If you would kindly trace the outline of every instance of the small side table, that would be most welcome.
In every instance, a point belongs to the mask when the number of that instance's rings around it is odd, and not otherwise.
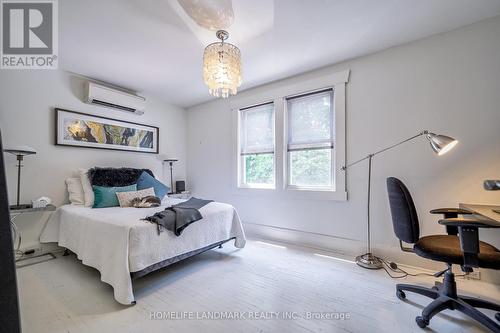
[[[29,259],[36,258],[44,256],[50,256],[51,258],[41,261],[35,263],[43,262],[49,260],[55,259],[57,257],[52,253],[42,253],[42,254],[24,257],[25,253],[20,252],[20,248],[22,240],[21,235],[14,222],[16,218],[24,214],[41,213],[48,212],[52,212],[56,210],[56,206],[50,204],[44,207],[36,208],[31,207],[21,208],[11,207],[10,213],[11,217],[11,225],[14,231],[15,237],[15,244],[17,243],[14,249],[15,254],[16,258],[16,267],[22,267],[27,266],[32,264],[22,265],[17,265],[18,262]],[[20,255],[20,257],[17,256]]]

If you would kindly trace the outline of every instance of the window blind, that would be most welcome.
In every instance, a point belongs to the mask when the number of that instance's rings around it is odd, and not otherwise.
[[[288,151],[318,149],[333,148],[334,128],[333,107],[332,109],[333,99],[333,89],[325,90],[287,98],[288,130]]]
[[[274,104],[272,103],[261,104],[256,106],[240,109],[241,114],[240,133],[240,155],[261,154],[274,154]]]

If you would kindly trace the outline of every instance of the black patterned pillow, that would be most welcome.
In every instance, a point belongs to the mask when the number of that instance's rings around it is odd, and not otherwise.
[[[89,179],[92,185],[110,187],[121,187],[136,184],[139,177],[144,171],[154,177],[152,171],[148,169],[122,168],[106,168],[94,167],[88,171]]]

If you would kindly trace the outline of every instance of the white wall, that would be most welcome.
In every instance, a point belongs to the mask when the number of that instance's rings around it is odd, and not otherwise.
[[[61,70],[56,71],[48,70],[1,70],[0,75],[0,127],[2,134],[4,148],[17,145],[26,145],[34,147],[37,151],[36,155],[26,157],[22,171],[22,201],[26,202],[44,195],[53,199],[57,206],[67,202],[67,194],[64,179],[73,176],[78,168],[101,166],[150,168],[157,177],[161,178],[163,174],[161,163],[158,159],[158,155],[141,153],[59,146],[55,146],[55,107],[130,121],[158,126],[160,130],[160,153],[178,157],[180,161],[174,167],[174,179],[186,179],[186,113],[184,109],[169,105],[147,96],[146,114],[140,116],[110,109],[82,103],[84,79]],[[15,157],[5,153],[9,198],[11,203],[15,203],[17,173]],[[169,184],[168,170],[165,165],[166,184]]]
[[[438,207],[456,207],[460,202],[500,204],[500,194],[482,190],[483,179],[500,177],[500,45],[498,38],[500,31],[500,16],[454,31],[438,35],[398,47],[240,93],[241,97],[245,98],[269,89],[278,89],[301,80],[351,68],[350,81],[347,85],[347,160],[351,161],[426,129],[456,137],[461,142],[453,151],[442,157],[434,155],[424,137],[374,158],[372,205],[374,247],[377,253],[409,264],[432,265],[430,261],[419,260],[415,255],[402,253],[393,234],[385,183],[386,176],[397,176],[405,182],[413,194],[421,221],[421,235],[445,232],[437,223],[437,217],[427,213],[430,209]],[[349,172],[347,182],[349,198],[348,202],[330,201],[298,200],[235,194],[231,179],[233,151],[230,100],[217,100],[188,109],[188,180],[195,195],[232,203],[238,210],[248,230],[272,237],[329,247],[348,253],[358,253],[364,250],[365,230],[367,166],[362,164],[352,168]],[[490,233],[483,238],[500,246],[500,233]],[[299,231],[293,232],[281,229],[257,227],[253,223]]]

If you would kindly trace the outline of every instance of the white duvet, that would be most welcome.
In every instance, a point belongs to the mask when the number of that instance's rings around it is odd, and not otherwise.
[[[235,237],[235,247],[244,248],[246,240],[239,216],[232,205],[215,202],[210,203],[200,209],[203,219],[188,226],[179,237],[167,230],[163,231],[158,235],[156,225],[141,219],[164,209],[168,206],[184,200],[169,199],[160,207],[143,209],[133,208],[121,208],[117,207],[94,209],[88,207],[69,205],[62,206],[54,213],[48,222],[40,238],[41,243],[56,242],[61,246],[72,250],[84,264],[95,268],[100,271],[102,281],[111,285],[114,289],[114,297],[120,303],[128,305],[135,302],[130,274],[162,261],[230,238]]]

